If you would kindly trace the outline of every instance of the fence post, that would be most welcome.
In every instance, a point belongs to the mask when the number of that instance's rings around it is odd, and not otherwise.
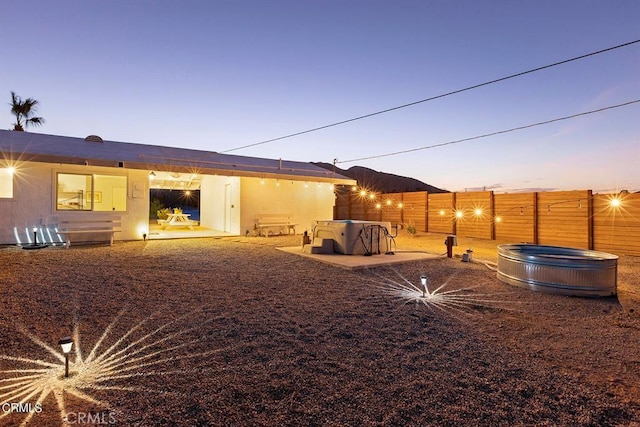
[[[533,235],[534,239],[533,244],[538,244],[539,240],[538,233],[538,220],[539,222],[538,213],[538,192],[532,193],[533,216]]]
[[[588,218],[588,249],[593,251],[594,247],[594,231],[593,216],[594,212],[593,207],[593,197],[592,190],[587,190],[587,206],[588,212],[587,210]]]

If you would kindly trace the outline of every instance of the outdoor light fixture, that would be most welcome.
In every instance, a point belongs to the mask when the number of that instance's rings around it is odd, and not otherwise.
[[[37,239],[38,227],[33,226],[35,227],[32,228],[33,234],[33,241],[30,245],[26,245],[22,246],[22,249],[29,250],[33,250],[46,248],[47,246],[46,242],[44,241],[47,239],[43,239],[43,243],[39,244]]]
[[[155,179],[156,175],[152,170],[149,174],[149,179],[153,181]]]
[[[373,200],[373,198],[374,200],[376,196],[375,193],[370,193],[369,196],[369,198]]]
[[[12,166],[11,166],[7,168],[7,173],[8,171],[9,175],[13,175],[15,172],[15,168]]]
[[[610,200],[610,205],[613,207],[620,207],[621,205],[621,200],[619,198],[615,197]]]
[[[59,340],[59,344],[62,348],[62,350],[65,356],[65,377],[66,379],[69,375],[69,361],[68,357],[73,345],[73,339],[69,336],[68,336]]]
[[[387,199],[386,203],[387,205],[391,205],[392,203],[393,202],[389,199]]]
[[[426,297],[428,295],[427,280],[426,274],[422,274],[420,278],[422,287],[423,294],[422,297]]]
[[[445,215],[445,211],[441,209],[439,212],[440,217],[441,216],[444,216]]]
[[[476,208],[474,212],[476,216],[481,216],[482,214],[482,209],[478,208]]]
[[[497,223],[501,222],[502,218],[500,216],[496,216],[495,218],[495,222]]]
[[[457,210],[455,216],[456,214],[456,217],[460,219],[463,218],[464,215],[462,211],[461,210]]]
[[[146,241],[147,235],[148,234],[144,233],[142,234],[143,238],[143,241]]]
[[[362,189],[359,194],[361,195],[359,196],[365,197],[367,193],[366,190]]]
[[[403,207],[403,203],[398,203],[398,208],[402,209]]]
[[[376,209],[381,209],[382,205],[379,203],[376,204]]]

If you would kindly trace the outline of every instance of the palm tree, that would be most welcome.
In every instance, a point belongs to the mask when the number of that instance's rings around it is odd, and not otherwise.
[[[11,113],[16,116],[16,122],[14,125],[14,131],[24,131],[24,127],[33,126],[40,126],[46,121],[41,117],[31,117],[36,112],[38,101],[34,99],[30,98],[25,99],[24,101],[12,91],[11,94]]]

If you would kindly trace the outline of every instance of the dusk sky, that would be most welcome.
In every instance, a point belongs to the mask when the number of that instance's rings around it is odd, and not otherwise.
[[[640,39],[640,0],[567,1],[308,1],[259,1],[42,0],[28,1],[3,1],[0,16],[1,61],[0,96],[6,108],[0,108],[0,128],[11,129],[10,92],[40,101],[38,114],[47,120],[44,126],[27,131],[79,137],[95,134],[109,140],[217,151],[223,151],[303,131],[424,99],[581,55]],[[591,189],[597,192],[640,190],[640,103],[574,119],[477,140],[376,159],[347,162],[353,159],[439,144],[562,117],[640,99],[640,42],[629,46],[484,87],[323,130],[231,152],[240,155],[333,163],[344,169],[357,165],[411,177],[450,191],[492,188],[495,192],[564,189]]]

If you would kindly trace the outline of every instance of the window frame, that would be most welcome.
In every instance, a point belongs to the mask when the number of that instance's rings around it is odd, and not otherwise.
[[[98,173],[94,172],[90,173],[86,172],[70,171],[56,171],[54,176],[53,191],[53,206],[54,212],[60,213],[65,212],[77,212],[102,214],[111,212],[114,213],[126,213],[129,207],[128,198],[129,175],[125,174]],[[88,193],[94,194],[97,190],[95,190],[95,184],[96,176],[112,177],[125,179],[124,188],[126,189],[124,202],[125,206],[125,210],[96,210],[95,205],[95,198],[91,197],[84,209],[60,209],[58,201],[59,189],[59,183],[60,175],[72,175],[86,177],[90,177],[90,188],[84,191],[83,192],[82,196],[85,201]]]

